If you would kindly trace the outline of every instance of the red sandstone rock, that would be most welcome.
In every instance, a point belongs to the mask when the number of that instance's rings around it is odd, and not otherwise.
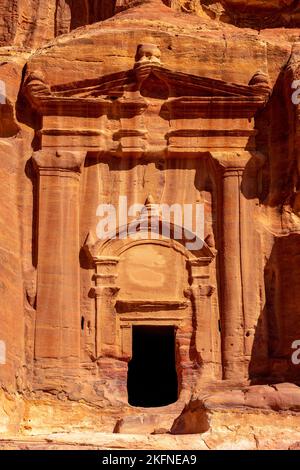
[[[1,0],[0,5],[0,182],[0,232],[1,350],[6,356],[0,360],[1,395],[0,402],[1,432],[21,438],[20,444],[5,440],[0,446],[35,446],[20,437],[60,432],[91,431],[137,434],[202,434],[201,442],[163,436],[160,445],[177,448],[227,448],[296,448],[300,439],[296,432],[300,404],[299,365],[292,361],[293,342],[300,339],[299,284],[299,104],[291,100],[300,79],[299,6],[291,1],[197,1],[123,0],[98,2]],[[178,385],[178,401],[158,409],[132,406],[128,403],[128,362],[132,359],[135,328],[143,325],[157,340],[140,372],[145,392],[159,381],[155,374],[168,351],[157,358],[159,347],[158,329],[175,356],[174,372]],[[172,224],[169,236],[153,239],[150,232],[143,233],[142,223],[155,213],[160,228],[166,222],[162,213],[156,210],[156,204],[191,204],[204,203],[205,223],[203,248],[187,249],[185,239],[175,240],[176,225]],[[129,204],[147,202],[139,222],[140,231],[135,240],[109,238],[104,242],[97,239],[98,204],[118,204],[119,196],[127,196]],[[159,448],[159,435],[149,438],[127,438],[133,447]],[[97,442],[89,437],[91,447],[109,447],[115,438],[102,436]],[[77,435],[64,445],[80,446]],[[148,367],[154,371],[151,381],[142,372]],[[43,440],[34,445],[47,446]]]
[[[42,46],[47,42],[58,36],[69,32],[79,27],[98,22],[111,18],[117,13],[144,3],[143,0],[93,0],[87,1],[79,0],[0,0],[0,46],[21,46],[32,48]],[[300,11],[294,0],[209,0],[164,0],[164,4],[176,11],[206,19],[214,19],[222,22],[259,29],[287,26],[298,27],[300,19]],[[155,12],[159,11],[161,7],[155,6]]]

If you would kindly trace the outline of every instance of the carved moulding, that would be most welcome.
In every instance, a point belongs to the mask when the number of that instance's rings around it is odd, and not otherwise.
[[[122,292],[118,284],[118,270],[119,262],[127,251],[139,246],[159,246],[180,253],[186,260],[186,268],[191,279],[191,284],[198,281],[205,282],[209,279],[209,266],[215,255],[215,251],[204,242],[202,248],[194,254],[184,246],[184,240],[175,240],[171,238],[166,238],[142,228],[146,226],[141,224],[135,238],[118,238],[119,234],[124,232],[124,227],[119,228],[115,237],[104,240],[96,240],[91,234],[87,240],[85,248],[95,267],[96,273],[95,277],[98,295],[96,295],[96,318],[103,317],[103,305],[109,306],[106,312],[110,319],[106,321],[111,325],[111,331],[115,328],[114,339],[116,343],[111,345],[110,353],[127,360],[131,359],[132,337],[132,328],[133,324],[148,325],[169,325],[177,328],[180,336],[180,330],[187,321],[191,321],[190,301],[185,295],[183,286],[181,298],[165,299],[163,297],[158,300],[122,298]],[[99,335],[98,338],[97,351],[99,356],[107,353],[108,349],[99,344]],[[101,328],[102,321],[98,320],[97,325]],[[107,296],[110,300],[104,300],[103,295]]]
[[[51,86],[46,82],[46,77],[39,71],[32,71],[25,80],[23,92],[33,108],[43,119],[43,127],[37,133],[42,145],[51,146],[82,146],[98,152],[109,152],[118,156],[125,155],[141,155],[147,152],[162,152],[169,156],[184,155],[214,148],[255,148],[254,140],[256,133],[252,121],[258,109],[264,106],[269,97],[271,89],[267,75],[258,71],[251,79],[248,85],[236,84],[214,79],[171,70],[161,64],[161,52],[156,44],[143,44],[138,46],[134,65],[132,69],[110,74],[97,78],[66,84]],[[156,111],[148,110],[152,97],[156,100]],[[147,121],[147,127],[142,117],[151,112],[151,119]],[[110,121],[117,118],[118,128],[110,126]],[[158,134],[155,140],[151,137],[153,133]],[[232,119],[235,119],[235,125],[232,129]],[[181,123],[175,126],[175,120]]]

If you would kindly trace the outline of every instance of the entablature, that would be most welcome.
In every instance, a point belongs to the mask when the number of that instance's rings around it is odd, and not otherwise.
[[[143,155],[147,153],[163,153],[169,156],[187,153],[192,154],[214,148],[224,149],[229,148],[255,148],[255,131],[254,118],[257,111],[264,106],[268,99],[271,91],[267,75],[261,72],[256,73],[247,85],[235,84],[220,80],[170,70],[161,64],[158,46],[151,44],[139,45],[134,67],[129,70],[100,77],[51,87],[41,71],[32,72],[25,81],[23,92],[34,110],[40,115],[42,124],[37,131],[41,147],[78,148],[120,156],[125,155]]]

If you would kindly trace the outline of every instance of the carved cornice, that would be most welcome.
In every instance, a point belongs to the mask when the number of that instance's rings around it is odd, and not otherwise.
[[[204,256],[200,258],[195,258],[187,260],[188,266],[192,269],[201,267],[209,265],[213,259],[214,259],[217,252],[212,248],[210,248],[206,247],[207,251],[206,252],[206,256]]]
[[[212,285],[208,284],[194,283],[191,287],[186,290],[186,295],[190,298],[195,300],[198,296],[205,297],[211,297],[216,291],[216,287]]]
[[[210,155],[216,163],[223,174],[225,176],[237,174],[240,172],[242,173],[249,162],[255,160],[257,168],[261,168],[264,164],[267,158],[260,152],[254,151],[222,152],[215,151],[213,152],[209,152]]]
[[[160,60],[160,51],[156,44],[143,44],[138,46],[135,65],[132,69],[99,77],[50,87],[44,75],[38,71],[30,74],[25,81],[23,91],[37,113],[43,116],[43,128],[37,131],[40,147],[58,148],[63,147],[83,148],[117,156],[128,155],[138,157],[146,153],[152,153],[170,157],[195,155],[213,148],[231,149],[255,148],[255,138],[257,131],[254,125],[254,118],[258,109],[264,106],[269,97],[270,87],[267,75],[259,71],[253,76],[248,85],[236,84],[214,79],[171,70],[163,66]],[[141,117],[151,106],[151,119]],[[155,113],[153,106],[153,98],[155,98]],[[233,118],[236,124],[232,127]]]
[[[254,116],[258,109],[266,104],[266,96],[259,95],[257,96],[213,96],[213,90],[212,92],[212,96],[183,96],[178,98],[168,99],[162,108],[162,116],[166,118],[170,116],[174,118],[189,118],[191,119],[201,117],[205,118],[209,115],[210,118],[217,118],[229,116],[232,118],[250,118]]]
[[[96,286],[91,289],[91,293],[94,297],[99,298],[103,297],[107,297],[111,298],[111,299],[117,295],[120,290],[120,288],[116,286]]]
[[[252,117],[258,108],[264,105],[270,94],[270,89],[267,79],[263,82],[263,74],[260,72],[255,75],[249,85],[234,84],[220,80],[207,78],[170,70],[162,66],[157,52],[158,48],[154,45],[147,45],[153,49],[153,54],[144,60],[138,59],[133,69],[127,71],[111,74],[96,79],[49,87],[42,73],[38,71],[31,73],[25,81],[24,92],[34,109],[43,115],[52,114],[62,115],[99,116],[105,114],[115,114],[126,117],[140,114],[146,110],[148,105],[147,100],[139,93],[146,79],[151,76],[157,80],[162,81],[168,90],[168,95],[161,111],[163,117],[167,118],[170,114],[175,117],[194,117],[204,114],[211,117],[230,114],[231,117]]]
[[[180,310],[186,309],[188,306],[188,302],[180,299],[176,300],[163,300],[155,301],[151,299],[147,300],[130,300],[118,299],[115,308],[118,313],[137,312],[159,311]]]
[[[119,262],[120,258],[115,256],[98,256],[95,254],[93,258],[97,266],[117,266],[117,265]],[[92,252],[92,249],[91,250]]]

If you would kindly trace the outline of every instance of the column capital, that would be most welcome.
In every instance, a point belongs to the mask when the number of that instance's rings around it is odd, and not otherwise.
[[[95,264],[96,265],[115,266],[119,263],[120,258],[116,256],[107,256],[101,255],[97,256],[97,255],[93,257]]]
[[[208,285],[203,284],[199,284],[198,288],[199,290],[199,295],[205,297],[210,297],[215,293],[216,289],[217,288],[213,285],[208,284]]]
[[[208,282],[208,280],[210,276],[210,264],[212,260],[212,258],[205,257],[207,258],[200,258],[187,260],[187,266],[189,270],[190,274],[190,278],[191,286],[193,287],[200,284],[204,282],[204,283]]]
[[[193,285],[186,289],[184,293],[187,298],[194,298],[197,296],[206,297],[210,297],[216,292],[216,288],[214,285],[208,284],[204,284],[198,283],[200,284]]]
[[[114,286],[118,275],[117,270],[119,259],[118,257],[110,256],[95,256],[93,259],[96,267],[96,271],[93,277],[95,281],[97,286],[110,287]]]
[[[93,288],[92,291],[96,297],[108,296],[108,297],[112,298],[116,296],[120,290],[120,288],[116,286],[97,286]]]
[[[81,173],[82,168],[86,155],[86,151],[69,151],[59,150],[55,151],[49,150],[41,150],[33,153],[33,159],[34,165],[38,172],[52,171],[57,172],[66,172]]]
[[[238,174],[243,172],[246,166],[250,161],[255,163],[258,167],[262,167],[265,162],[266,158],[261,152],[256,151],[252,151],[240,150],[241,151],[229,152],[210,152],[210,155],[215,162],[216,162],[223,173],[223,175],[234,174]]]

